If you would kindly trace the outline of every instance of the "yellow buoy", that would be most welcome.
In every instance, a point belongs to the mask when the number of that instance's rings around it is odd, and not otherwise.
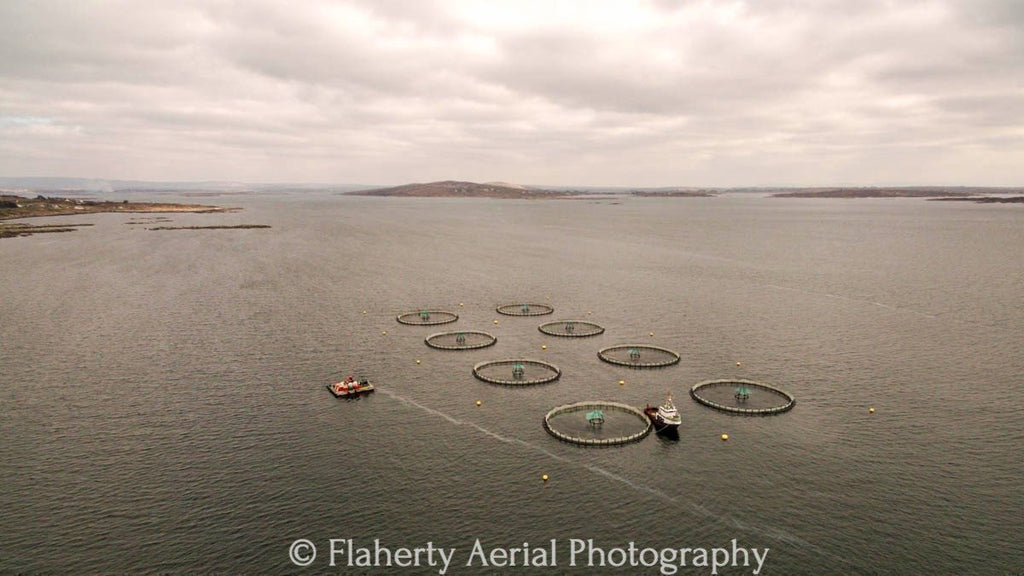
[[[387,331],[382,331],[381,334],[383,335],[387,335]]]
[[[547,348],[547,346],[546,345],[542,345],[541,348],[542,350],[546,350]]]
[[[869,409],[869,413],[872,413],[873,414],[875,410],[873,409],[875,408],[871,407]]]
[[[651,331],[649,334],[650,337],[653,337],[654,335],[653,331],[652,333]]]
[[[620,386],[624,386],[625,385],[625,381],[623,380],[619,380],[618,383]]]
[[[741,362],[737,361],[736,364],[736,366],[741,366]]]
[[[362,313],[362,314],[366,315],[364,314],[367,314],[367,310],[363,310]]]
[[[464,303],[462,302],[460,302],[459,305],[460,307],[464,307]]]
[[[415,360],[415,361],[417,365],[418,365],[422,362],[418,359]]]
[[[589,315],[593,314],[591,313],[593,312],[588,310],[587,313]]]
[[[482,401],[478,400],[476,402],[476,406],[478,406],[478,407],[482,405]]]
[[[543,482],[547,482],[549,480],[549,476],[547,474],[543,474],[541,478]]]
[[[493,322],[494,325],[498,325],[499,323],[499,322],[496,318]]]
[[[721,437],[722,441],[727,441],[729,437],[728,434],[722,434]]]

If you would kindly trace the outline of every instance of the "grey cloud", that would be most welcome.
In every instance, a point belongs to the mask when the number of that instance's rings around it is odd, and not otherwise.
[[[906,179],[920,178],[920,164],[987,149],[987,172],[960,165],[960,181],[1014,184],[1023,119],[1019,81],[1024,72],[1024,10],[1012,2],[955,0],[875,2],[765,0],[709,2],[585,3],[566,14],[545,16],[544,4],[463,3],[454,1],[169,2],[142,0],[127,3],[63,2],[0,3],[0,173],[11,175],[86,170],[73,175],[119,178],[200,179],[414,181],[449,169],[484,180],[502,179],[525,182],[671,185],[807,183],[826,184],[861,177],[867,185],[893,178],[907,165]],[[625,11],[591,23],[589,9]],[[499,16],[478,13],[490,6],[508,8]],[[266,160],[285,157],[287,168]]]

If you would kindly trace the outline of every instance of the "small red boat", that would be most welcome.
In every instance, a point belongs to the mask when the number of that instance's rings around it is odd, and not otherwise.
[[[327,385],[327,389],[336,397],[353,397],[373,392],[375,387],[366,380],[357,381],[350,375],[346,380]]]

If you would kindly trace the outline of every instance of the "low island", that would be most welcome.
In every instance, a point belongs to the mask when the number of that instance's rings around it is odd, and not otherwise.
[[[515,199],[557,199],[578,196],[579,192],[560,191],[532,188],[506,183],[479,183],[449,180],[437,182],[408,184],[394,187],[355,191],[344,193],[348,195],[392,197],[448,197],[471,198]]]
[[[664,198],[701,198],[714,197],[717,195],[704,189],[696,190],[669,189],[667,190],[634,190],[629,193],[635,197]]]

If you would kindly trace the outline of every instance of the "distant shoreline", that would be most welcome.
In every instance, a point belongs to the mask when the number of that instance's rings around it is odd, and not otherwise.
[[[972,197],[947,197],[929,198],[930,201],[956,201],[978,203],[984,204],[999,203],[1011,203],[1024,204],[1024,196],[1002,197],[987,196],[983,197],[974,196]]]
[[[993,194],[1024,194],[1024,188],[1001,188],[964,186],[854,187],[762,188],[687,188],[625,189],[618,191],[597,191],[583,187],[578,189],[554,190],[497,183],[482,184],[458,181],[443,181],[427,183],[416,183],[384,188],[379,188],[346,192],[344,195],[386,197],[524,199],[576,199],[602,197],[669,198],[706,198],[737,193],[761,193],[773,198],[811,198],[834,199],[869,198],[918,198],[931,199],[986,198]]]
[[[220,213],[236,211],[239,209],[215,206],[190,204],[116,201],[101,201],[40,196],[32,198],[4,194],[0,199],[0,220],[53,216],[90,214],[97,213]]]
[[[635,197],[656,198],[701,198],[716,197],[717,194],[705,191],[661,191],[639,190],[630,191],[630,195]]]
[[[958,200],[979,198],[992,193],[1024,193],[1024,189],[1018,188],[999,189],[995,188],[967,187],[858,187],[840,188],[815,188],[773,193],[770,197],[779,198],[921,198]]]
[[[297,191],[326,192],[348,196],[426,198],[475,198],[541,200],[636,198],[708,198],[743,195],[777,198],[834,199],[879,198],[920,198],[924,199],[997,198],[1024,195],[1024,187],[960,186],[827,186],[783,187],[765,186],[719,187],[672,186],[658,187],[602,187],[598,186],[552,187],[496,182],[481,183],[447,180],[387,187],[359,187],[355,189],[348,185],[289,185],[253,187],[245,190],[238,189],[241,184],[226,185],[224,189],[194,187],[185,182],[180,189],[151,187],[147,188],[140,183],[131,188],[97,191],[84,188],[50,189],[0,189],[0,219],[69,214],[105,212],[227,212],[235,209],[204,205],[108,200],[113,196],[131,196],[141,191],[195,197],[209,197],[260,194],[256,189],[268,193],[283,191],[293,193]],[[2,207],[12,202],[29,208],[14,213]],[[1019,203],[1014,200],[986,200],[980,203]],[[40,194],[34,198],[22,197],[26,194]]]
[[[48,197],[41,195],[31,198],[6,194],[0,196],[0,238],[16,237],[42,233],[71,232],[82,226],[92,226],[92,224],[73,224],[35,225],[23,223],[1,223],[5,220],[59,216],[75,216],[87,214],[106,213],[223,213],[240,210],[236,208],[228,208],[215,206],[169,203],[99,201],[58,197]]]

